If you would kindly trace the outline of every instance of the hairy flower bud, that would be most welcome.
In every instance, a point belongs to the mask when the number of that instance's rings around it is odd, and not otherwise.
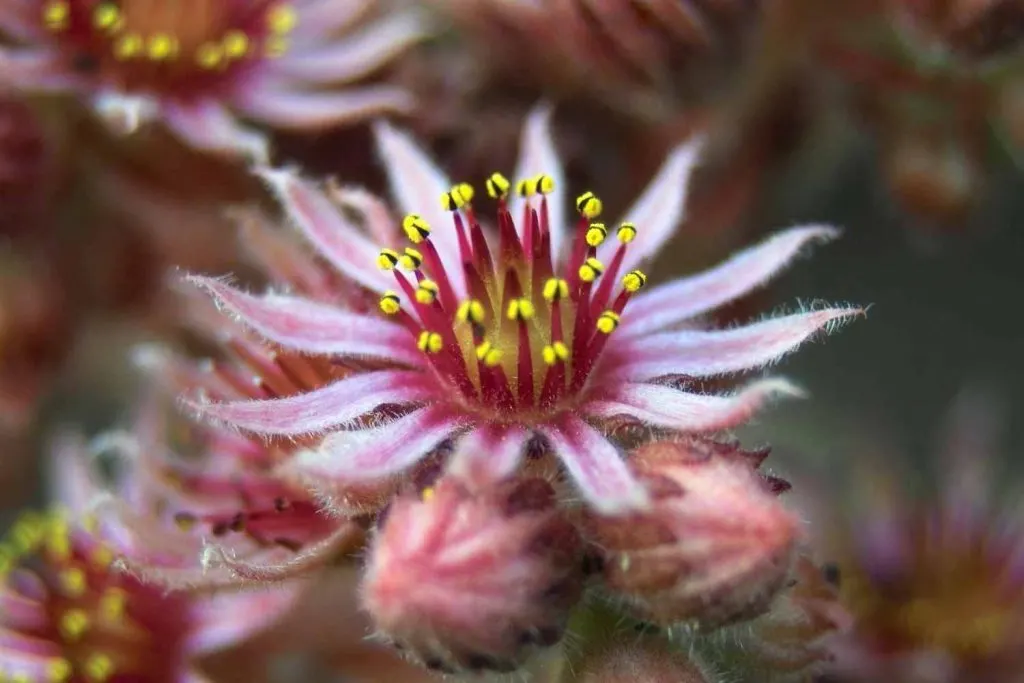
[[[638,448],[631,458],[632,471],[646,484],[653,502],[648,511],[615,517],[603,517],[588,512],[586,524],[595,544],[605,551],[604,578],[608,588],[625,598],[642,617],[664,625],[694,619],[707,628],[754,617],[763,612],[776,592],[785,584],[798,534],[798,520],[773,496],[774,480],[763,478],[755,469],[766,453],[747,453],[732,445],[689,440],[655,442]]]
[[[670,649],[668,643],[653,640],[639,641],[634,637],[626,642],[615,644],[585,661],[580,676],[576,679],[583,683],[707,683],[708,679],[697,665],[681,649]]]
[[[421,497],[401,497],[393,503],[373,545],[362,586],[361,601],[380,633],[433,670],[514,670],[538,646],[551,646],[562,637],[570,608],[576,603],[582,587],[581,544],[575,528],[558,513],[553,488],[544,480],[533,478],[510,481],[474,494],[452,479],[443,479],[433,488],[425,488]]]

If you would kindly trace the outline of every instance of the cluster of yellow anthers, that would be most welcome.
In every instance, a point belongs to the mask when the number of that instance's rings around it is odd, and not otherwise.
[[[172,10],[177,16],[193,23],[198,19],[200,23],[182,27],[180,32],[167,28],[175,21],[156,22],[166,17],[166,5],[152,0],[127,0],[121,3],[102,2],[89,9],[76,7],[73,0],[54,0],[43,5],[43,21],[48,29],[55,32],[72,31],[110,41],[114,58],[120,61],[145,60],[158,63],[175,61],[181,57],[191,58],[199,67],[210,70],[219,69],[256,54],[255,41],[262,55],[273,57],[283,54],[288,49],[288,37],[297,24],[297,13],[291,5],[283,2],[270,5],[266,11],[264,26],[230,27],[211,39],[194,40],[197,34],[205,34],[211,27],[201,20],[212,11],[203,7],[208,0],[197,0],[199,5],[191,9],[186,2]]]
[[[47,586],[47,611],[58,616],[56,623],[61,641],[68,646],[67,652],[80,652],[73,663],[68,657],[53,658],[48,665],[48,679],[54,683],[66,683],[76,672],[92,683],[105,683],[115,672],[114,658],[101,651],[89,651],[88,647],[79,650],[93,630],[124,632],[127,593],[117,585],[118,578],[111,572],[115,556],[111,549],[89,533],[90,545],[85,551],[74,543],[67,512],[58,510],[47,514],[32,512],[22,514],[0,546],[0,582],[6,584],[11,572],[35,556],[40,560],[36,567]],[[0,683],[29,683],[29,677],[23,672],[0,669]],[[95,522],[87,517],[83,522],[84,531],[95,531]],[[0,628],[4,622],[0,614]]]

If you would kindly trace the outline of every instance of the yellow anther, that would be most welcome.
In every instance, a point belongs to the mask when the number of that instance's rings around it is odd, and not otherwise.
[[[173,521],[175,525],[180,531],[187,532],[192,530],[196,527],[198,520],[194,514],[187,512],[177,512],[173,517]]]
[[[65,658],[52,659],[47,665],[46,674],[47,680],[51,683],[63,683],[71,678],[73,671],[72,664]]]
[[[245,56],[249,52],[250,46],[249,36],[244,32],[237,30],[232,30],[225,34],[222,42],[224,54],[231,59],[238,59]]]
[[[401,264],[406,270],[415,271],[422,265],[423,259],[422,253],[415,249],[407,247],[400,259]]]
[[[113,49],[115,58],[122,61],[134,58],[143,52],[144,42],[141,36],[137,34],[131,33],[118,38],[114,45]]]
[[[382,296],[379,302],[379,307],[382,312],[387,315],[396,315],[401,310],[400,299],[398,294],[394,291],[388,290]]]
[[[536,193],[537,189],[537,183],[536,178],[528,178],[519,180],[516,185],[516,192],[521,197],[529,197]]]
[[[410,241],[415,244],[421,243],[429,236],[431,229],[430,225],[419,214],[409,214],[403,219],[402,226],[403,230]]]
[[[535,316],[536,312],[533,302],[527,298],[518,298],[510,301],[507,308],[506,315],[509,320],[530,320]]]
[[[588,283],[596,280],[604,270],[604,266],[597,258],[589,258],[580,266],[578,274],[581,280]]]
[[[625,275],[623,278],[623,286],[626,291],[632,293],[636,292],[645,286],[647,282],[647,276],[640,270],[633,270]]]
[[[456,315],[457,319],[462,322],[470,322],[478,325],[483,323],[485,319],[485,310],[483,304],[478,300],[467,300],[462,303],[457,310]]]
[[[439,294],[439,287],[436,282],[426,279],[419,283],[418,287],[415,293],[416,300],[423,305],[432,304],[437,298]]]
[[[488,367],[495,367],[500,363],[502,356],[501,351],[493,346],[489,341],[484,341],[476,347],[475,352],[478,360]]]
[[[100,599],[99,607],[101,616],[109,623],[117,623],[123,618],[127,601],[127,593],[121,588],[112,587],[107,589],[103,594]]]
[[[634,240],[637,234],[637,230],[634,224],[629,222],[623,222],[620,226],[617,232],[617,236],[620,242],[624,244],[628,244]]]
[[[70,609],[61,616],[60,623],[60,630],[63,637],[67,640],[73,642],[79,640],[88,629],[90,625],[89,615],[83,609]]]
[[[557,341],[552,344],[545,346],[542,351],[542,355],[544,362],[548,365],[554,365],[558,362],[563,362],[567,360],[569,355],[569,351],[566,345],[562,341]]]
[[[567,281],[560,278],[551,278],[546,281],[542,292],[544,299],[550,302],[562,299],[568,296],[569,290]]]
[[[504,175],[498,172],[491,174],[485,182],[486,189],[490,198],[498,199],[506,197],[510,188],[510,183]]]
[[[84,672],[88,680],[92,683],[105,683],[115,671],[114,661],[107,655],[99,653],[94,653],[88,657],[84,664]]]
[[[590,247],[598,247],[606,240],[608,232],[606,226],[602,223],[595,223],[590,223],[585,235],[585,240]]]
[[[196,61],[202,69],[214,69],[224,63],[224,51],[221,46],[214,43],[205,43],[198,48],[196,52]]]
[[[22,552],[28,552],[33,550],[46,538],[47,528],[45,517],[35,512],[26,512],[18,519],[11,529],[9,538],[12,545]]]
[[[93,23],[96,28],[107,31],[116,30],[121,19],[121,13],[117,5],[110,2],[105,2],[95,7],[93,13]]]
[[[536,185],[536,191],[541,194],[549,194],[553,192],[555,188],[554,180],[551,176],[542,174],[535,179]]]
[[[177,39],[172,36],[160,33],[150,37],[147,46],[147,55],[151,61],[163,61],[172,58],[176,53],[178,49],[178,44]]]
[[[605,334],[610,334],[618,327],[620,320],[620,316],[613,311],[609,310],[602,313],[597,319],[596,326],[599,331]]]
[[[386,248],[381,250],[378,256],[377,263],[378,267],[383,270],[392,270],[398,265],[400,257],[396,251]]]
[[[86,513],[80,517],[79,522],[81,528],[90,534],[95,534],[99,528],[99,521],[97,515],[94,513]]]
[[[452,193],[457,195],[465,205],[466,204],[471,203],[475,195],[475,190],[471,184],[463,182],[456,185],[453,189]]]
[[[100,569],[106,569],[110,567],[114,560],[114,554],[108,547],[100,545],[94,548],[90,556],[90,560],[94,566]]]
[[[267,16],[268,28],[272,31],[279,34],[285,34],[291,32],[297,24],[298,16],[294,8],[288,4],[278,4],[271,9]]]
[[[435,494],[435,489],[432,487],[425,487],[421,492],[421,500],[424,502],[429,502],[434,498]]]
[[[70,597],[79,597],[85,593],[87,586],[87,578],[83,570],[76,567],[72,567],[60,572],[59,577],[60,586],[65,594]]]
[[[272,58],[276,58],[282,56],[287,52],[289,45],[288,40],[279,36],[269,36],[264,40],[263,47],[265,56]]]
[[[62,30],[67,28],[70,12],[70,7],[68,2],[65,1],[49,2],[44,8],[43,13],[43,19],[47,28],[51,30]]]
[[[601,214],[603,207],[603,203],[593,193],[589,191],[582,194],[577,197],[576,204],[577,211],[584,217],[589,220],[596,218]]]
[[[435,354],[440,352],[443,348],[443,339],[439,333],[424,330],[420,335],[418,339],[417,345],[420,350],[426,353],[431,353]]]

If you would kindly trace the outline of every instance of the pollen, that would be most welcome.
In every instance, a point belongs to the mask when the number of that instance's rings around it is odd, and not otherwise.
[[[518,181],[516,188],[517,194],[521,197],[529,197],[536,193],[537,189],[537,183],[535,178],[529,178]]]
[[[644,287],[647,282],[647,276],[640,270],[633,270],[625,275],[622,282],[624,289],[630,293],[634,293]]]
[[[555,188],[554,180],[551,176],[542,174],[536,178],[536,191],[541,194],[549,194],[553,192]]]
[[[457,319],[462,322],[470,322],[478,325],[483,323],[485,319],[485,310],[482,303],[478,300],[470,300],[462,303],[459,307],[456,314]]]
[[[501,362],[502,354],[500,350],[496,348],[488,341],[484,341],[476,347],[475,352],[478,360],[488,367],[495,367]]]
[[[419,283],[416,293],[416,300],[423,305],[432,304],[438,297],[440,289],[436,282],[425,279]]]
[[[121,13],[119,9],[115,4],[107,2],[101,4],[96,7],[93,13],[93,24],[99,29],[110,32],[117,30],[122,19]]]
[[[425,487],[421,492],[420,496],[423,502],[429,502],[434,498],[435,494],[435,489],[432,487]]]
[[[239,59],[243,57],[248,53],[250,45],[248,36],[243,31],[234,30],[228,32],[224,37],[222,41],[224,54],[231,59]]]
[[[596,326],[599,331],[605,334],[611,334],[618,326],[620,322],[620,316],[613,311],[608,310],[602,313],[597,319]]]
[[[527,298],[518,298],[510,301],[507,308],[506,315],[509,320],[518,320],[523,321],[530,320],[535,316],[536,312],[535,306],[531,300]]]
[[[620,242],[624,244],[629,244],[635,239],[637,232],[635,225],[633,223],[626,222],[622,223],[617,232],[617,236]]]
[[[606,226],[602,223],[591,223],[587,230],[585,237],[587,244],[591,247],[598,247],[606,240],[608,233]]]
[[[114,55],[116,59],[123,61],[135,58],[142,53],[145,45],[143,39],[139,34],[131,33],[126,35],[119,37],[114,46]]]
[[[557,278],[551,278],[546,281],[542,293],[545,300],[551,302],[562,299],[568,296],[569,292],[568,283],[565,279]]]
[[[399,262],[400,257],[398,253],[393,250],[384,248],[380,251],[377,260],[378,267],[383,270],[393,270]]]
[[[604,265],[597,258],[589,258],[580,266],[578,274],[581,280],[588,283],[595,281],[601,274],[604,270]]]
[[[60,31],[67,28],[70,14],[70,7],[68,2],[64,1],[52,2],[46,4],[43,11],[43,19],[47,28],[54,31]]]
[[[224,51],[220,45],[213,43],[207,43],[202,45],[197,49],[196,56],[196,60],[200,67],[207,69],[212,69],[216,68],[224,63]]]
[[[88,657],[84,665],[84,671],[88,680],[94,683],[105,683],[115,671],[114,663],[110,656],[100,653],[94,653]]]
[[[149,38],[147,45],[147,56],[154,61],[164,61],[173,58],[176,54],[178,50],[178,42],[176,38],[167,34],[157,34]]]
[[[471,202],[475,194],[474,188],[468,183],[460,183],[452,188],[449,192],[443,194],[441,198],[441,204],[443,209],[449,211],[455,211],[460,209]]]
[[[66,595],[73,598],[79,597],[84,594],[88,584],[86,575],[82,569],[76,567],[72,567],[61,572],[59,576],[59,581],[61,588]]]
[[[105,590],[100,599],[99,606],[101,615],[108,623],[118,623],[124,616],[128,596],[122,588],[112,587]]]
[[[83,609],[72,609],[63,614],[60,621],[60,630],[63,638],[70,642],[74,642],[79,640],[83,636],[90,626],[90,622],[88,614]]]
[[[569,352],[568,348],[563,342],[557,341],[550,345],[545,346],[542,351],[542,356],[545,363],[550,366],[560,362],[565,362],[569,356]]]
[[[63,683],[71,678],[73,671],[71,663],[65,658],[53,659],[47,666],[46,673],[47,680],[51,683]]]
[[[595,196],[593,192],[587,191],[577,197],[575,206],[578,212],[586,219],[591,220],[600,216],[603,209],[603,204],[600,199]]]
[[[502,199],[506,197],[510,188],[510,183],[506,177],[499,172],[495,172],[489,176],[485,183],[486,189],[490,197],[494,199]]]
[[[294,8],[287,4],[279,4],[270,10],[267,16],[268,28],[275,33],[280,34],[286,34],[292,31],[296,27],[298,20],[298,16]]]
[[[401,310],[399,294],[391,290],[387,290],[382,296],[379,303],[380,310],[387,315],[395,315]]]
[[[443,339],[439,333],[425,330],[420,333],[417,343],[419,350],[427,353],[431,353],[435,354],[440,352],[443,348]]]
[[[424,241],[430,235],[431,229],[430,225],[419,214],[409,214],[403,220],[402,227],[408,239],[414,244],[418,244]]]
[[[402,267],[410,271],[415,271],[421,267],[423,260],[423,255],[418,250],[407,247],[400,259]]]

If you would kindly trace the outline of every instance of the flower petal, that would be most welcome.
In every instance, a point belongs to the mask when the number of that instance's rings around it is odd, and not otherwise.
[[[60,645],[50,640],[27,636],[0,628],[0,671],[4,672],[5,678],[18,679],[22,677],[32,683],[48,683],[53,680],[52,669],[62,658],[63,653]]]
[[[698,395],[659,385],[628,383],[608,398],[589,402],[583,409],[584,414],[606,418],[627,415],[651,425],[684,431],[701,432],[732,428],[749,420],[768,400],[782,396],[801,396],[800,390],[784,379],[768,379],[751,384],[732,396]]]
[[[354,421],[384,404],[402,405],[422,401],[436,395],[437,388],[423,372],[411,371],[384,371],[360,373],[315,390],[283,398],[219,403],[205,403],[186,399],[186,405],[202,417],[216,422],[262,434],[287,435],[302,435],[316,433]]]
[[[326,438],[318,449],[301,452],[283,467],[283,474],[294,474],[316,487],[322,488],[320,480],[327,479],[345,482],[354,482],[378,479],[406,470],[424,457],[442,441],[470,422],[467,416],[454,413],[445,407],[432,406],[420,409],[376,428],[337,432]]]
[[[822,329],[830,331],[851,318],[864,312],[860,308],[834,308],[780,317],[734,329],[703,331],[689,330],[662,333],[617,344],[602,360],[605,369],[600,372],[601,379],[639,381],[669,375],[682,375],[694,377],[706,377],[758,368],[778,360]]]
[[[436,247],[447,275],[459,299],[466,297],[466,288],[456,232],[452,218],[441,206],[442,195],[451,190],[452,184],[448,177],[437,167],[407,133],[396,129],[386,122],[381,121],[374,124],[374,132],[389,180],[392,195],[402,213],[421,215],[432,227],[430,239]]]
[[[562,419],[559,424],[546,426],[539,430],[547,438],[564,467],[579,489],[587,503],[603,514],[616,514],[643,507],[649,503],[647,493],[641,484],[632,476],[616,446],[592,427],[575,416],[569,416]]]
[[[306,49],[305,45],[297,44],[294,49],[276,61],[273,66],[274,73],[311,83],[329,84],[353,81],[368,75],[396,57],[426,35],[426,27],[422,17],[416,13],[407,12],[392,14],[356,33],[347,35],[345,39]]]
[[[383,292],[393,285],[393,280],[377,267],[378,247],[364,237],[352,223],[348,222],[324,194],[290,170],[259,167],[255,171],[265,182],[281,203],[296,226],[333,266],[347,276],[361,285],[376,292]]]
[[[526,119],[520,141],[520,154],[512,182],[542,174],[550,176],[554,182],[555,191],[547,196],[552,249],[552,254],[557,264],[564,246],[567,227],[565,212],[566,181],[560,158],[554,144],[551,127],[552,107],[548,104],[542,104],[535,107]],[[521,222],[520,218],[525,200],[514,192],[510,201],[510,210],[521,236],[526,226]]]
[[[703,142],[701,138],[683,143],[670,154],[643,194],[625,214],[624,221],[635,223],[638,234],[627,250],[621,270],[626,272],[655,254],[668,241],[683,219],[691,173],[696,166]],[[616,240],[608,240],[599,252],[601,258],[610,259],[618,245]]]
[[[812,225],[793,228],[773,236],[759,244],[737,254],[718,266],[698,274],[673,281],[637,295],[628,303],[622,324],[617,332],[621,337],[643,335],[657,331],[710,311],[734,300],[763,285],[785,267],[808,243],[828,240],[837,236],[839,231],[827,226]]]
[[[63,56],[55,51],[40,49],[15,49],[0,47],[0,86],[39,93],[73,91],[81,88],[84,84],[80,78],[66,68]]]
[[[171,101],[161,103],[161,114],[164,121],[180,138],[192,146],[205,151],[243,155],[255,163],[267,163],[269,159],[269,141],[265,135],[254,129],[242,125],[221,103],[214,101],[201,101],[186,105]]]
[[[369,85],[322,92],[312,92],[293,89],[296,84],[274,78],[269,75],[251,82],[232,103],[248,117],[278,128],[306,131],[310,129],[326,129],[384,114],[410,112],[415,104],[408,90],[388,85]]]
[[[260,297],[249,294],[228,285],[221,279],[190,275],[189,282],[206,290],[243,323],[276,344],[305,353],[355,357],[367,357],[414,365],[422,361],[407,330],[378,318],[348,312],[340,308],[311,301],[307,299],[274,294]]]
[[[513,474],[520,463],[526,445],[533,433],[519,425],[504,425],[486,424],[475,429],[461,439],[448,467],[448,472],[471,483],[483,485],[500,480]]]
[[[196,622],[190,629],[185,647],[191,656],[198,656],[235,645],[269,627],[294,605],[305,584],[296,583],[286,586],[275,586],[273,590],[251,591],[216,595],[209,600],[196,602]]]
[[[344,33],[374,8],[373,3],[348,0],[309,0],[304,2],[299,13],[299,19],[293,34],[293,42],[298,45],[311,43],[315,44],[324,40],[334,40],[336,36]]]

